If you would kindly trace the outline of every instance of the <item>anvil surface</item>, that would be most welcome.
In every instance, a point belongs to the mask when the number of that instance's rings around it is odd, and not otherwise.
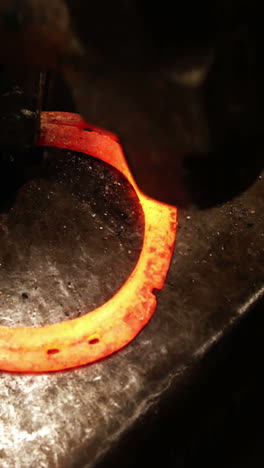
[[[203,400],[202,415],[211,407],[226,408],[225,402],[233,393],[232,375],[255,376],[254,369],[245,358],[245,349],[249,341],[256,346],[263,337],[264,251],[264,181],[261,176],[248,191],[232,202],[208,211],[191,213],[180,212],[176,247],[165,287],[158,295],[158,307],[151,322],[130,345],[108,358],[89,366],[68,371],[37,375],[0,373],[0,464],[2,468],[64,468],[106,466],[146,466],[146,462],[163,451],[164,466],[173,466],[170,457],[177,456],[181,466],[191,466],[190,456],[198,451],[189,442],[200,439],[197,434],[208,420],[216,421],[220,432],[224,426],[217,411],[198,422],[197,409]],[[54,164],[54,177],[49,178],[49,171],[35,175],[22,186],[16,199],[1,212],[1,237],[7,241],[9,222],[17,229],[18,246],[22,246],[22,238],[31,240],[29,266],[37,268],[42,263],[44,284],[36,284],[33,277],[23,276],[26,270],[14,263],[19,257],[18,247],[5,258],[6,273],[1,276],[1,291],[9,286],[9,296],[1,295],[1,324],[10,326],[49,323],[83,313],[86,303],[92,308],[113,294],[106,284],[116,291],[135,265],[140,250],[143,229],[140,208],[129,208],[136,203],[132,195],[125,195],[124,183],[114,171],[109,176],[101,163],[89,163],[82,173],[82,198],[77,195],[81,163],[76,155],[49,149],[44,167]],[[158,427],[165,433],[171,422],[176,433],[170,432],[168,446],[159,438]],[[103,176],[99,185],[104,196],[102,205],[95,207],[101,195],[94,182],[99,173]],[[76,261],[71,270],[73,252],[69,252],[69,243],[75,239]],[[109,283],[99,278],[104,265]],[[211,427],[215,446],[219,451],[219,439]],[[61,225],[59,239],[50,233]],[[19,205],[21,219],[15,218],[14,212]],[[108,211],[107,222],[102,218],[106,207]],[[92,258],[91,250],[98,251],[100,255]],[[219,375],[221,386],[213,387]],[[65,261],[65,269],[54,268]],[[54,210],[54,202],[58,206],[57,219]],[[210,437],[203,434],[201,438],[208,441]],[[84,230],[89,216],[89,229]],[[6,252],[1,248],[1,260]],[[78,212],[73,210],[74,202],[78,208]],[[89,196],[91,186],[95,192]],[[54,257],[51,249],[56,245]],[[107,258],[104,262],[104,245]],[[83,265],[80,255],[86,259]],[[45,270],[49,263],[50,271]]]

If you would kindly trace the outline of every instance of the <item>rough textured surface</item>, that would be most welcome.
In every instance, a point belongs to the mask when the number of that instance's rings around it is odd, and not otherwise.
[[[153,319],[136,340],[122,351],[103,361],[81,369],[47,375],[18,375],[2,373],[0,384],[1,405],[0,410],[0,458],[2,468],[61,467],[65,468],[94,467],[102,458],[102,465],[107,466],[114,448],[120,447],[119,453],[125,457],[122,462],[117,458],[116,466],[133,466],[138,428],[143,425],[144,437],[152,432],[160,405],[169,401],[170,409],[181,407],[185,388],[191,381],[194,397],[201,389],[194,376],[206,374],[201,383],[210,380],[211,370],[220,368],[224,353],[220,353],[205,366],[209,369],[205,372],[203,364],[205,357],[212,355],[214,346],[222,342],[227,334],[249,314],[253,304],[260,301],[263,293],[264,257],[263,178],[259,180],[249,191],[234,202],[207,212],[191,214],[180,213],[180,224],[175,253],[165,288],[160,294],[157,311]],[[125,456],[122,449],[124,437],[128,439]],[[190,423],[185,440],[190,439]],[[174,451],[181,450],[175,440]],[[168,421],[171,416],[170,411],[166,414]],[[258,329],[258,321],[252,329]],[[141,466],[139,456],[136,463]],[[227,375],[224,367],[223,376]],[[144,426],[144,419],[149,422]]]
[[[37,326],[54,323],[77,317],[101,305],[113,296],[122,285],[134,267],[141,249],[144,224],[143,217],[136,194],[128,182],[115,170],[93,158],[59,150],[48,150],[42,164],[34,167],[34,173],[28,166],[28,176],[17,193],[11,207],[0,212],[0,324],[10,326]]]

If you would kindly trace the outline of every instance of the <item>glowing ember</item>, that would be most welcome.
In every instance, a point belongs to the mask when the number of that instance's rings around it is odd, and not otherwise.
[[[140,192],[135,183],[126,162],[120,147],[115,136],[98,130],[88,132],[83,129],[94,128],[83,123],[78,115],[70,113],[42,113],[42,129],[39,145],[63,148],[88,154],[102,160],[118,169],[128,180],[134,188],[139,198],[145,217],[145,231],[142,251],[137,264],[129,278],[115,296],[102,306],[77,319],[38,328],[30,327],[18,328],[0,327],[0,369],[19,372],[33,372],[54,371],[84,365],[105,357],[117,351],[133,340],[136,336],[149,321],[156,308],[156,298],[152,291],[163,287],[170,263],[174,245],[176,230],[176,208],[162,204],[148,198]]]

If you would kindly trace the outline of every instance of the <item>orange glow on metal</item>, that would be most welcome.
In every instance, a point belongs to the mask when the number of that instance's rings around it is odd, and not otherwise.
[[[176,208],[159,203],[143,195],[137,187],[115,136],[97,130],[89,132],[83,130],[91,127],[86,124],[75,114],[46,112],[42,116],[42,127],[39,145],[65,148],[94,156],[113,166],[121,172],[133,186],[137,194],[145,216],[145,232],[142,250],[138,262],[130,276],[114,297],[100,307],[79,318],[43,327],[0,327],[0,370],[21,372],[34,372],[55,371],[84,365],[103,358],[119,350],[132,341],[149,321],[156,309],[156,298],[152,290],[162,289],[168,271],[175,242],[177,212]]]

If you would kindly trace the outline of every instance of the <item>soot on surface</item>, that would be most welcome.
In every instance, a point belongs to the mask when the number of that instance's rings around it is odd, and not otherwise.
[[[75,152],[57,149],[50,149],[45,152],[44,160],[25,181],[12,199],[12,204],[0,213],[0,325],[13,326],[42,326],[78,317],[101,305],[112,297],[126,280],[136,264],[141,250],[144,230],[144,218],[138,199],[132,187],[119,172],[101,161]]]

